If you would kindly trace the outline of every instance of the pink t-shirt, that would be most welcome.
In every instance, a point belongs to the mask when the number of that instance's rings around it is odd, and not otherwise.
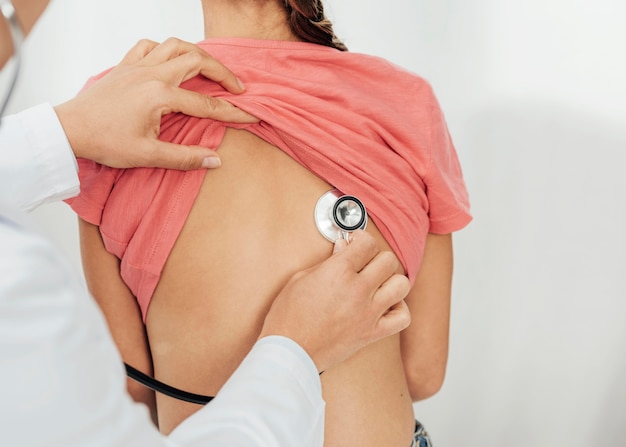
[[[257,124],[239,125],[172,114],[163,118],[161,139],[171,142],[218,147],[227,127],[244,128],[276,146],[331,185],[362,200],[371,218],[402,262],[410,280],[414,280],[420,265],[427,232],[446,234],[462,228],[471,221],[468,198],[457,156],[439,106],[430,86],[425,80],[381,58],[337,50],[309,43],[242,39],[210,39],[199,45],[231,69],[247,85],[245,94],[232,95],[216,84],[199,77],[184,83],[185,88],[223,98],[261,119]],[[137,298],[144,316],[166,260],[195,200],[206,170],[184,171],[139,168],[124,170],[110,168],[80,159],[81,194],[68,202],[81,218],[100,227],[106,249],[121,259],[121,275]],[[95,82],[102,74],[89,81]]]

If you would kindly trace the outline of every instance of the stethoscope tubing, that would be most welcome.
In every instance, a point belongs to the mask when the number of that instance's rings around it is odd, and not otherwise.
[[[205,405],[215,398],[210,396],[201,395],[184,391],[166,384],[145,374],[133,367],[125,363],[126,372],[128,377],[148,388],[152,390],[176,399],[200,405]]]

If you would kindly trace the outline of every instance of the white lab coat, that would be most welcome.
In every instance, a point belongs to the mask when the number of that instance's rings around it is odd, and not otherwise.
[[[24,210],[31,210],[41,204],[65,199],[77,195],[79,191],[79,184],[76,161],[63,129],[53,108],[47,104],[42,104],[15,115],[4,117],[0,125],[0,198]]]
[[[125,390],[125,375],[122,363],[99,309],[88,293],[82,277],[73,270],[55,247],[30,227],[22,212],[10,211],[11,205],[29,209],[46,202],[70,197],[78,191],[75,160],[52,107],[45,105],[3,120],[0,126],[0,445],[53,447],[198,446],[214,447],[259,446],[321,446],[323,442],[324,405],[319,378],[314,363],[301,347],[285,337],[267,337],[258,342],[241,365],[211,403],[187,419],[168,437],[162,436],[150,421],[146,407],[133,403]]]

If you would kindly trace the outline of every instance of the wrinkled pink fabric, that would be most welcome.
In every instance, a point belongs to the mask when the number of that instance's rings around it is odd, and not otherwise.
[[[438,103],[429,84],[421,78],[381,58],[337,50],[309,43],[242,39],[210,39],[199,45],[231,69],[247,85],[245,94],[232,95],[216,84],[199,77],[184,83],[185,88],[224,98],[261,119],[260,124],[238,125],[172,114],[163,118],[161,139],[173,142],[218,147],[227,127],[244,128],[276,146],[342,192],[360,197],[370,216],[400,259],[411,281],[415,279],[422,258],[427,232],[446,234],[460,229],[471,221],[468,198],[457,156]],[[187,172],[158,169],[112,169],[87,160],[79,160],[80,196],[68,202],[81,218],[99,226],[107,249],[121,259],[121,275],[137,298],[144,316],[166,260],[192,206],[206,172],[201,170]],[[89,81],[95,83],[104,73]]]

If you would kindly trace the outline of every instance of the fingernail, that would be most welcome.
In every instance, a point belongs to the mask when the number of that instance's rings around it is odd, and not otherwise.
[[[208,157],[203,159],[202,166],[204,168],[216,168],[221,166],[221,161],[219,157]]]
[[[238,78],[236,78],[238,84],[241,89],[244,90],[246,89],[242,81]]]
[[[344,239],[338,238],[335,242],[334,246],[333,247],[333,254],[335,254],[341,251],[346,245],[346,243]]]

